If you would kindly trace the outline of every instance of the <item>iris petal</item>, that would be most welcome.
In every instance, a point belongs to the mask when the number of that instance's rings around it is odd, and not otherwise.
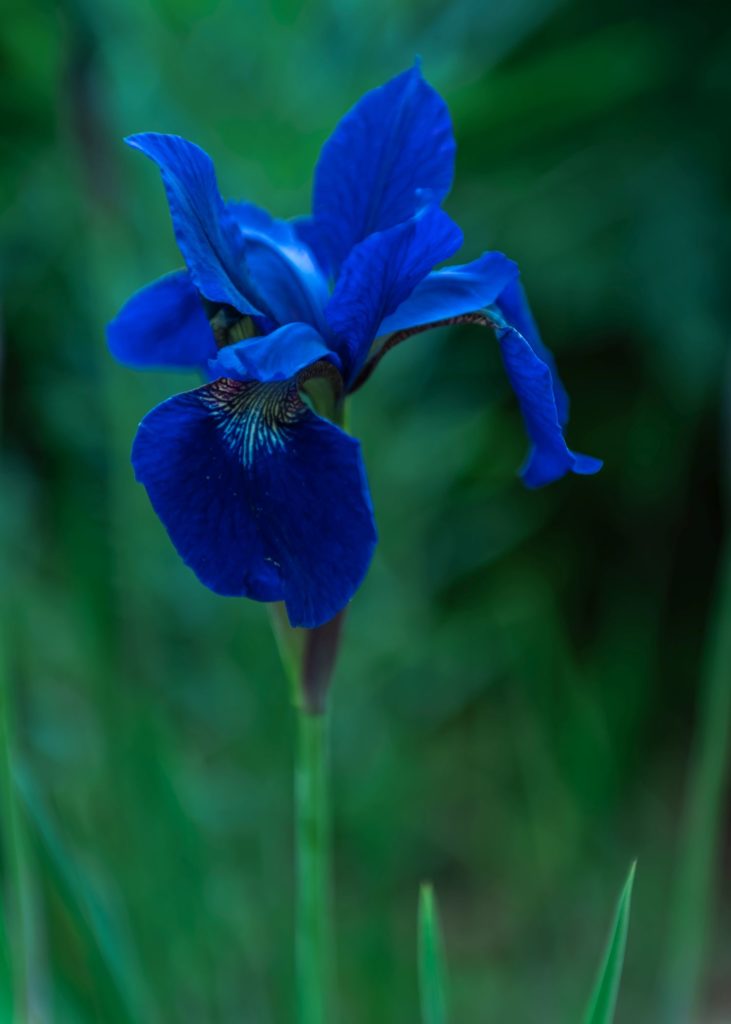
[[[440,203],[450,189],[454,170],[455,144],[448,109],[440,96],[422,77],[419,67],[415,66],[365,95],[344,117],[323,147],[316,170],[313,197],[313,213],[317,228],[319,255],[329,271],[336,273],[353,246],[375,231],[383,231],[410,218],[427,203]]]
[[[232,212],[244,235],[249,272],[257,285],[257,291],[268,315],[277,323],[282,324],[299,321],[311,324],[321,332],[325,330],[324,310],[329,294],[327,282],[309,249],[299,239],[292,225],[288,222],[274,219],[265,211],[249,203],[229,203],[227,208]]]
[[[507,285],[495,304],[505,320],[517,330],[529,344],[538,357],[548,366],[551,374],[559,421],[563,426],[567,423],[569,415],[569,399],[558,373],[553,355],[542,341],[520,280],[516,279]]]
[[[433,266],[451,256],[462,243],[462,233],[447,214],[435,207],[430,207],[407,222],[370,236],[354,248],[344,264],[326,311],[326,316],[334,337],[333,346],[341,357],[347,377],[346,384],[351,383],[363,363],[381,322],[392,313],[407,299]]]
[[[284,600],[293,626],[315,627],[331,619],[349,601],[367,571],[377,538],[372,509],[358,442],[311,411],[299,398],[296,382],[245,383],[222,379],[164,402],[145,417],[134,442],[132,457],[137,478],[146,488],[151,501],[180,555],[204,584],[221,595],[250,597],[262,601]]]
[[[179,271],[164,276],[136,293],[123,307],[107,328],[108,343],[111,352],[121,363],[139,369],[160,367],[201,368],[216,352],[214,336],[203,309],[199,294],[187,271]]]
[[[286,325],[269,334],[240,341],[222,348],[208,364],[210,377],[228,377],[239,381],[250,380],[265,382],[286,380],[296,375],[302,369],[319,360],[328,359],[339,369],[340,361],[330,350],[318,332],[308,324],[296,323]]]
[[[390,315],[383,320],[377,330],[378,335],[388,334],[427,324],[446,320],[479,310],[493,304],[518,273],[517,265],[499,252],[488,252],[469,264],[452,267],[432,272],[417,286],[409,297]]]
[[[309,216],[297,217],[290,222],[299,242],[309,250],[325,278],[332,278],[332,271],[327,246],[327,238],[313,217]]]
[[[557,480],[569,472],[585,475],[597,473],[602,467],[602,460],[575,453],[567,447],[559,418],[554,392],[553,378],[549,366],[539,357],[525,338],[510,325],[500,324],[496,331],[506,372],[518,401],[532,448],[521,472],[524,483],[530,487],[539,487]]]
[[[230,201],[226,204],[243,233],[254,232],[268,236],[275,243],[285,247],[293,247],[298,241],[296,232],[291,222],[273,217],[269,212],[253,203],[240,201]]]
[[[199,147],[177,136],[152,133],[144,133],[129,137],[126,141],[154,161],[160,169],[167,194],[176,239],[195,284],[201,294],[211,301],[230,305],[243,314],[254,314],[262,312],[247,272],[244,238],[231,213],[227,210],[218,190],[214,167],[210,157]]]

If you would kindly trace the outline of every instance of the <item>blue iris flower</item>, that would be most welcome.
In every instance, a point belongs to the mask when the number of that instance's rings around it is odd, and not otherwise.
[[[359,443],[341,428],[343,400],[366,381],[384,353],[404,338],[438,324],[468,321],[492,327],[497,337],[508,377],[517,397],[532,447],[521,475],[528,486],[540,486],[571,472],[589,474],[601,468],[598,460],[571,452],[562,436],[569,406],[550,355],[542,344],[523,293],[515,264],[498,252],[487,252],[469,264],[433,270],[460,248],[463,233],[440,207],[452,184],[455,148],[449,113],[442,99],[414,67],[365,95],[341,121],[322,149],[315,173],[312,216],[291,222],[276,219],[251,204],[222,200],[211,160],[199,147],[177,136],[147,133],[133,136],[126,141],[154,161],[162,173],[176,238],[187,268],[164,276],[133,296],[108,328],[109,345],[116,359],[134,368],[171,367],[202,369],[207,383],[157,405],[142,421],[131,452],[134,469],[179,553],[203,583],[217,593],[285,603],[293,626],[315,627],[329,620],[347,604],[367,571],[378,538]]]

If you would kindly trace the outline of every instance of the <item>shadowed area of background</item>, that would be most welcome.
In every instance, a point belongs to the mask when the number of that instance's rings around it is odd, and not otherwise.
[[[46,3],[10,0],[0,28],[2,295],[2,636],[0,670],[8,684],[27,826],[25,868],[37,1003],[57,1022],[280,1022],[293,1015],[290,699],[262,606],[215,597],[179,562],[128,463],[138,419],[158,400],[195,384],[193,377],[136,374],[112,363],[103,328],[130,292],[180,263],[156,169],[120,141],[133,131],[173,131],[196,141],[215,158],[224,195],[252,200],[285,217],[307,211],[313,162],[337,119],[366,90],[412,63],[415,53],[450,105],[458,143],[457,179],[446,208],[465,230],[464,261],[498,248],[518,261],[539,322],[573,399],[569,444],[607,460],[602,474],[527,493],[514,476],[526,450],[521,422],[490,335],[470,326],[416,337],[389,356],[351,406],[352,428],[363,440],[382,541],[369,576],[352,607],[335,691],[332,758],[340,995],[347,1024],[400,1024],[417,1019],[415,919],[418,883],[432,879],[442,908],[455,1022],[575,1021],[601,950],[616,892],[633,856],[640,862],[619,1021],[660,1021],[674,859],[688,838],[682,808],[725,517],[729,230],[730,16],[681,3],[538,0],[436,3],[167,0]],[[702,1022],[729,1019],[731,935],[721,914],[707,950]],[[712,903],[729,905],[728,821],[721,817],[721,864]]]

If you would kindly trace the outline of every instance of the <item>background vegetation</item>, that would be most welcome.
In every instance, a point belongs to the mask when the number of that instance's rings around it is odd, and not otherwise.
[[[0,30],[2,290],[2,627],[0,664],[15,783],[2,759],[6,948],[22,949],[38,1019],[46,1022],[280,1022],[292,1019],[292,725],[287,688],[261,606],[218,598],[202,588],[178,560],[130,471],[128,451],[137,422],[153,404],[192,380],[132,373],[111,363],[103,326],[133,289],[180,263],[156,171],[120,141],[139,129],[177,132],[201,143],[215,158],[224,194],[252,199],[287,217],[307,210],[312,164],[336,120],[359,95],[422,56],[425,72],[450,102],[459,146],[457,182],[447,208],[466,230],[465,259],[495,247],[519,260],[540,323],[574,399],[570,441],[607,461],[603,474],[529,494],[514,477],[526,447],[518,414],[488,334],[469,328],[420,336],[390,355],[352,407],[352,427],[363,439],[382,540],[371,573],[353,606],[335,694],[333,752],[338,949],[343,1022],[397,1024],[417,1020],[416,901],[422,878],[436,884],[450,967],[453,1018],[461,1022],[577,1021],[630,860],[640,858],[619,1021],[670,1022],[678,1005],[671,991],[696,949],[705,964],[698,1022],[731,1019],[727,803],[714,801],[725,765],[726,722],[716,703],[731,675],[721,644],[731,627],[716,599],[725,520],[729,230],[730,15],[672,0],[331,1],[124,0],[7,0]],[[694,747],[700,697],[710,679],[712,734]],[[701,799],[689,819],[684,796],[699,764]],[[703,891],[710,893],[709,942],[703,948]]]

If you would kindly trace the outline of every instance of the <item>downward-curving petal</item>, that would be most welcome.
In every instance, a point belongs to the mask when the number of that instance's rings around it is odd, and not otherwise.
[[[569,412],[569,399],[558,373],[554,357],[541,338],[520,280],[516,277],[506,287],[495,303],[496,307],[507,322],[511,325],[524,337],[538,357],[548,366],[551,374],[559,421],[563,426],[568,422]]]
[[[311,411],[300,399],[295,381],[266,384],[221,379],[194,391],[178,395],[154,409],[141,424],[131,453],[137,479],[145,486],[153,506],[181,556],[205,585],[222,595],[245,596],[264,601],[284,600],[293,626],[315,627],[331,619],[351,598],[366,573],[376,541],[372,509],[358,442]]]
[[[136,293],[123,307],[106,329],[110,351],[121,363],[138,369],[162,367],[201,368],[216,354],[214,335],[207,319],[198,293],[187,271],[178,271],[164,276]]]
[[[521,471],[526,486],[537,487],[553,482],[569,472],[585,475],[597,473],[602,468],[602,460],[575,453],[567,447],[558,414],[554,393],[553,377],[549,368],[539,357],[525,338],[511,326],[502,323],[495,326],[505,368],[511,385],[517,397],[528,435],[532,443],[532,449]]]
[[[462,233],[447,214],[435,207],[429,207],[411,220],[382,232],[372,235],[355,247],[344,264],[326,311],[326,316],[334,337],[333,346],[340,356],[345,370],[347,386],[353,381],[365,359],[382,321],[392,313],[407,299],[433,266],[451,256],[461,245]]]
[[[455,145],[449,113],[441,97],[422,77],[419,67],[415,66],[365,95],[344,117],[323,147],[316,170],[313,197],[318,253],[329,271],[336,273],[353,246],[375,231],[383,231],[410,218],[427,203],[440,203],[451,187],[454,169]]]
[[[492,304],[505,289],[518,275],[517,265],[499,252],[488,252],[469,264],[451,267],[430,273],[398,308],[381,322],[377,330],[378,336],[449,319],[478,311]]]
[[[219,193],[213,164],[209,156],[197,146],[177,136],[152,133],[143,133],[126,138],[127,143],[142,152],[157,164],[161,172],[167,195],[176,238],[195,285],[203,296],[211,301],[230,305],[243,314],[261,313],[258,297],[247,272],[244,238],[231,212],[227,210]]]

